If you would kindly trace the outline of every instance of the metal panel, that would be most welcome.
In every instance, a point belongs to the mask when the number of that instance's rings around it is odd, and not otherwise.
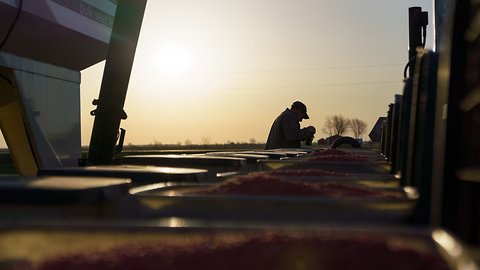
[[[12,5],[12,1],[0,0],[0,33],[6,33],[14,23],[13,31],[2,49],[4,51],[28,58],[61,66],[76,70],[82,70],[105,59],[106,55],[116,8],[116,3],[109,0],[90,1],[82,0],[23,0],[23,2],[16,1]],[[17,22],[14,18],[20,12]],[[23,3],[22,7],[18,3]]]
[[[12,68],[20,101],[23,107],[23,117],[27,123],[31,146],[34,150],[40,167],[66,165],[70,166],[77,165],[81,155],[80,104],[80,75],[79,71],[74,71],[0,52],[0,66]]]

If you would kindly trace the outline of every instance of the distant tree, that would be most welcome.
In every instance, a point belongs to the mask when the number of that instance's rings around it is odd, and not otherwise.
[[[211,140],[211,138],[207,136],[203,136],[202,138],[201,136],[201,142],[203,145],[207,145],[210,144]]]
[[[355,138],[358,139],[366,132],[367,124],[362,120],[355,118],[350,120],[350,129],[354,135]]]
[[[256,144],[257,142],[255,138],[252,138],[249,140],[250,144]]]
[[[154,149],[159,149],[159,147],[163,144],[161,142],[156,139],[154,139],[153,145]]]
[[[188,146],[192,144],[191,140],[190,139],[186,139],[184,143],[187,147]]]
[[[329,136],[332,136],[337,135],[341,136],[347,132],[349,127],[349,119],[348,119],[341,115],[334,115],[332,116],[327,116],[323,129],[323,132]]]

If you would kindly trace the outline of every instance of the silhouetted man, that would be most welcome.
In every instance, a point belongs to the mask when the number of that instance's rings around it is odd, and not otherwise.
[[[301,144],[301,141],[312,139],[316,131],[314,127],[312,126],[300,129],[300,122],[304,119],[309,119],[306,106],[301,101],[295,101],[288,110],[288,108],[277,117],[273,123],[269,134],[265,149],[288,148],[300,148]]]

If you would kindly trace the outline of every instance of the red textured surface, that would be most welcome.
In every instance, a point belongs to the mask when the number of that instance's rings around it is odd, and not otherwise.
[[[328,149],[321,151],[312,153],[311,155],[317,156],[330,155],[351,155],[351,154],[341,150],[335,149]]]
[[[313,161],[346,161],[351,162],[365,161],[369,160],[365,157],[360,156],[352,154],[349,153],[341,150],[333,149],[328,149],[326,150],[314,153],[308,156],[307,157],[308,160]]]
[[[270,175],[277,176],[311,176],[309,177],[318,176],[349,176],[349,174],[347,173],[332,171],[323,170],[317,169],[276,169],[278,170],[274,170],[266,172],[265,173]]]
[[[367,159],[363,157],[356,156],[350,155],[324,155],[326,156],[321,156],[310,158],[307,160],[314,161],[357,161],[355,162],[362,161],[367,161]]]
[[[147,270],[169,269],[184,270],[196,269],[221,270],[265,270],[300,269],[311,270],[315,269],[330,270],[336,269],[343,270],[364,270],[368,269],[391,270],[425,270],[434,269],[439,270],[448,269],[443,259],[436,253],[432,252],[420,253],[411,248],[398,245],[393,245],[382,239],[365,236],[344,237],[340,236],[291,236],[278,234],[263,236],[246,236],[234,241],[218,241],[213,238],[208,238],[203,241],[181,245],[160,243],[156,244],[118,247],[109,251],[97,252],[91,249],[90,254],[80,254],[65,256],[43,262],[36,266],[30,266],[14,269],[18,270],[132,270],[136,269]]]
[[[283,196],[310,196],[333,197],[362,197],[388,199],[398,199],[404,196],[400,194],[394,194],[377,189],[360,187],[344,184],[332,182],[312,183],[308,183],[300,181],[290,181],[278,179],[274,177],[263,174],[253,174],[245,176],[238,177],[213,186],[207,189],[190,193],[191,194],[218,195],[253,195],[264,196],[268,195]]]

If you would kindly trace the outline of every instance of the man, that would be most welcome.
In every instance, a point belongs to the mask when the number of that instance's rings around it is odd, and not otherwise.
[[[312,139],[316,131],[314,127],[312,126],[300,129],[300,122],[304,119],[309,119],[306,106],[301,101],[295,101],[288,110],[288,108],[277,117],[272,125],[268,138],[265,149],[288,148],[300,148],[301,144],[301,141]]]

